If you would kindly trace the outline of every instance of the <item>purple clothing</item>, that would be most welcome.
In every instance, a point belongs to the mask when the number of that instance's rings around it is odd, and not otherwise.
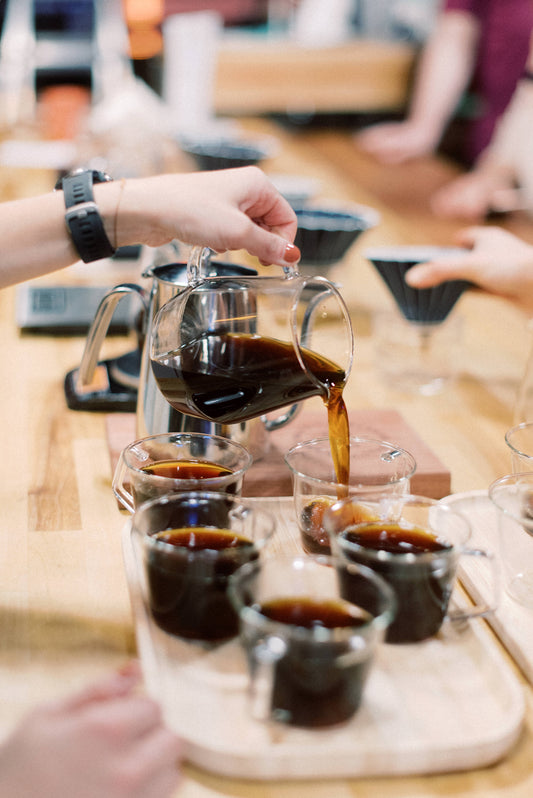
[[[479,104],[473,119],[469,121],[469,135],[465,145],[464,158],[472,163],[490,141],[497,121],[506,108],[514,92],[517,82],[524,72],[530,44],[530,36],[533,29],[533,0],[444,0],[444,11],[459,10],[472,14],[478,19],[481,27],[478,54],[471,89]]]

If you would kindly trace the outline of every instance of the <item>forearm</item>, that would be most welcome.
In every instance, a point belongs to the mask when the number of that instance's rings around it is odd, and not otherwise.
[[[100,183],[93,186],[94,198],[108,238],[114,248],[135,243],[157,247],[175,239],[194,245],[208,246],[217,251],[246,249],[263,263],[285,265],[293,264],[300,254],[292,244],[298,223],[294,211],[263,173],[253,166],[240,169],[184,174],[172,174]],[[66,226],[63,191],[58,191],[36,197],[0,204],[0,234],[3,246],[0,263],[0,288],[69,266],[79,259]]]
[[[518,177],[523,165],[521,161],[524,155],[524,143],[527,139],[533,118],[533,81],[526,80],[519,83],[507,108],[498,123],[493,139],[481,156],[476,167],[483,170],[505,170],[514,177]],[[528,158],[529,146],[525,152]]]
[[[472,75],[475,61],[479,31],[478,23],[472,15],[461,12],[446,12],[438,20],[435,30],[424,49],[415,82],[409,117],[412,122],[425,126],[432,131],[434,138],[439,139],[445,126],[453,115]]]
[[[67,267],[79,260],[79,256],[73,244],[65,222],[65,209],[63,193],[58,191],[43,195],[2,203],[0,215],[0,235],[2,243],[2,252],[0,258],[0,288]],[[114,244],[115,211],[120,183],[109,183],[101,193],[95,185],[95,197],[109,240]]]
[[[8,285],[68,266],[78,259],[67,230],[64,218],[63,194],[59,192],[5,203],[0,214],[0,239],[2,243],[2,252],[0,258],[0,288]]]

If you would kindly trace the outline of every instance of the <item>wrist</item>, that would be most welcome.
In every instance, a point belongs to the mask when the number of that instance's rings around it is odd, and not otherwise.
[[[155,176],[147,178],[130,178],[110,184],[95,186],[95,190],[101,193],[106,215],[105,220],[116,247],[137,244],[144,244],[150,246],[158,246],[171,240],[161,222],[167,204],[159,205],[158,200],[166,194],[163,178]]]
[[[95,200],[98,206],[106,234],[115,249],[134,243],[133,238],[133,231],[128,232],[128,226],[125,219],[126,211],[124,200],[124,196],[130,181],[124,178],[108,183],[96,184],[94,188]]]
[[[57,191],[62,190],[65,209],[65,222],[75,249],[80,259],[87,263],[113,256],[116,248],[111,242],[95,199],[93,185],[103,182],[109,182],[113,179],[102,172],[89,169],[76,169],[58,180],[56,187]]]
[[[437,147],[441,139],[445,124],[444,120],[433,118],[420,117],[414,116],[410,122],[412,131],[417,133],[418,138],[426,143],[428,147],[433,148]]]

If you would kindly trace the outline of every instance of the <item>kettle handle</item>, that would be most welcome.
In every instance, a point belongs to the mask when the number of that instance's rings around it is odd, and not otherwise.
[[[104,296],[100,303],[88,332],[84,350],[78,371],[77,378],[78,385],[82,387],[89,385],[93,378],[102,344],[106,335],[115,309],[119,301],[127,294],[136,293],[141,299],[146,312],[148,308],[144,290],[136,284],[124,283],[113,288]]]

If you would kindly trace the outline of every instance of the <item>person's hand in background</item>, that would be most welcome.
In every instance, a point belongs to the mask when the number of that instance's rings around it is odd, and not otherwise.
[[[120,672],[69,697],[40,706],[27,715],[0,747],[0,796],[7,798],[143,798],[169,798],[178,784],[180,776],[179,766],[180,744],[176,736],[163,725],[159,706],[151,699],[135,691],[141,675],[135,663]]]

